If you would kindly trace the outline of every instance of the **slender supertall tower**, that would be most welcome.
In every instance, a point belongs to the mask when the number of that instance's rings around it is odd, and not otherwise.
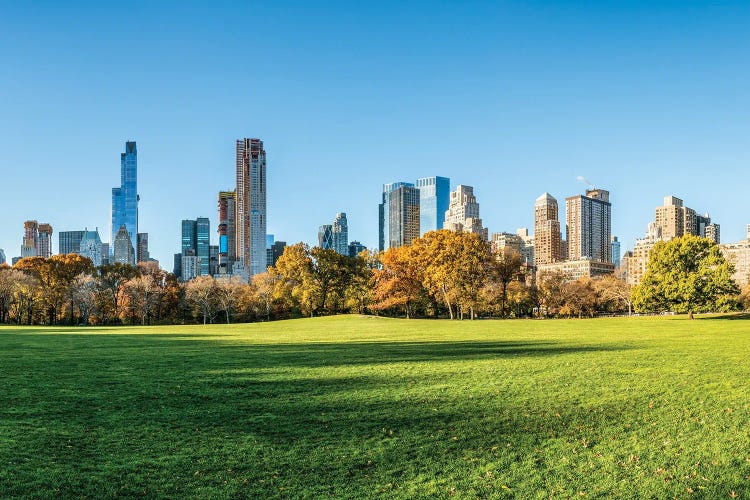
[[[266,229],[267,225],[266,214],[266,153],[261,140],[256,138],[248,139],[236,140],[236,220],[237,258],[243,265],[249,276],[266,272]]]
[[[127,141],[125,147],[125,152],[121,154],[121,186],[112,189],[112,216],[111,247],[115,248],[114,241],[119,230],[124,226],[131,241],[132,249],[137,249],[138,219],[137,168],[137,154],[136,141]],[[115,261],[124,262],[125,256],[116,256]],[[131,264],[135,264],[135,251],[133,253]],[[121,244],[119,248],[126,248]]]

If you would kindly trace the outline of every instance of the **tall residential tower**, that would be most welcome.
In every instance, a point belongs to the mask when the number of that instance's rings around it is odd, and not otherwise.
[[[266,153],[261,140],[256,138],[250,139],[246,138],[236,141],[236,214],[237,258],[243,265],[249,276],[266,272],[266,230],[267,226],[266,213]]]

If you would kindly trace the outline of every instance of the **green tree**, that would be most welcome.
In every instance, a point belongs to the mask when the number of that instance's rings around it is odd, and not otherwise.
[[[733,267],[722,255],[716,243],[701,237],[687,235],[667,242],[660,242],[655,245],[651,253],[645,274],[641,282],[633,291],[633,302],[636,310],[640,312],[657,312],[670,311],[689,314],[692,319],[693,312],[704,312],[729,310],[735,304],[739,288],[731,277],[734,271]]]

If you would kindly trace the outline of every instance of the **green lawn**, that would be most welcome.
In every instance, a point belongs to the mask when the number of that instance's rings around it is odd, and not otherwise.
[[[750,495],[750,320],[661,318],[539,321],[444,321],[340,317],[247,325],[98,329],[0,327],[0,497],[36,497],[186,496],[209,498],[246,497],[486,497],[545,498],[551,496],[627,497],[726,497]]]

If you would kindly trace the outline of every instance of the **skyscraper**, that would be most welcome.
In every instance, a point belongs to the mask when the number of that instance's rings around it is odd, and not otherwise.
[[[465,232],[469,232],[477,234],[486,241],[488,240],[488,230],[482,226],[482,220],[479,214],[479,205],[473,192],[473,187],[469,186],[459,185],[456,190],[450,193],[450,200],[448,209],[444,214],[445,218],[443,228],[453,231]]]
[[[3,249],[0,249],[0,265],[6,264],[6,256]]]
[[[534,261],[535,265],[556,263],[562,260],[561,241],[560,225],[558,217],[558,204],[556,199],[548,193],[544,192],[535,202],[534,211]]]
[[[585,259],[605,263],[612,263],[611,242],[611,205],[609,201],[609,192],[601,189],[586,190],[586,195],[571,196],[566,199],[566,220],[567,259],[573,261]]]
[[[135,251],[128,231],[125,225],[122,225],[118,230],[115,237],[113,253],[113,262],[116,263],[134,265],[135,263]]]
[[[210,274],[210,222],[208,218],[204,217],[198,217],[196,221],[196,254],[200,259],[200,275],[206,276]]]
[[[426,232],[438,230],[443,228],[445,214],[449,207],[450,197],[450,178],[435,176],[417,179],[416,186],[420,192],[420,236],[424,235]]]
[[[348,255],[348,225],[346,215],[346,213],[341,212],[336,215],[332,225],[332,248],[338,253],[342,255]]]
[[[318,233],[318,246],[323,249],[333,249],[333,229],[332,225],[329,224],[325,225],[320,225]]]
[[[43,223],[38,226],[37,252],[37,256],[47,259],[51,257],[52,253],[52,238],[53,230],[51,224]]]
[[[389,200],[389,207],[388,211],[389,221],[389,247],[398,247],[411,244],[413,240],[419,237],[420,233],[420,220],[419,189],[413,186],[402,186],[390,192],[388,196]]]
[[[64,255],[73,253],[78,254],[80,253],[80,245],[86,231],[62,231],[58,233],[59,239],[59,253]]]
[[[112,189],[112,226],[111,241],[114,241],[121,227],[125,227],[133,249],[137,248],[138,218],[137,169],[137,155],[136,142],[127,141],[125,147],[125,152],[121,154],[121,186]],[[132,264],[135,264],[135,256],[133,256]]]
[[[92,262],[97,267],[102,265],[102,249],[103,245],[98,230],[90,231],[86,230],[83,235],[79,244],[79,250],[78,252],[81,256],[89,258]]]
[[[192,255],[197,255],[197,222],[194,220],[182,220],[181,225],[181,251],[182,255],[186,255],[188,251],[192,251]]]
[[[621,245],[619,240],[617,236],[611,236],[611,261],[616,267],[620,267],[621,259]]]
[[[137,233],[137,242],[136,259],[137,263],[149,261],[148,238],[148,233]]]
[[[218,202],[218,226],[217,230],[219,237],[218,274],[225,274],[231,273],[233,264],[236,259],[236,250],[237,246],[235,234],[236,230],[235,217],[236,213],[235,200],[235,191],[223,191],[219,193]]]
[[[250,276],[261,273],[266,272],[266,229],[267,225],[266,186],[266,152],[260,139],[246,139],[236,140],[236,192],[237,256]]]
[[[390,197],[392,192],[401,187],[414,187],[414,184],[403,182],[394,182],[396,183],[384,184],[383,189],[381,202],[379,205],[379,250],[382,251],[387,250],[390,245]]]
[[[32,220],[24,222],[24,236],[22,241],[21,254],[21,258],[34,257],[38,255],[38,222],[35,220]]]

